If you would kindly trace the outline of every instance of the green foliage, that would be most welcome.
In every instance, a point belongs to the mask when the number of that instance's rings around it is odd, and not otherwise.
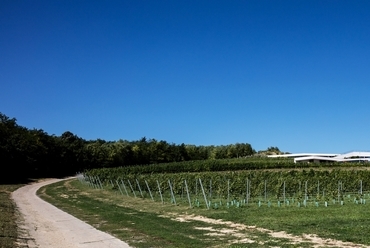
[[[88,173],[104,175],[113,175],[113,176],[125,174],[138,174],[161,173],[170,173],[193,172],[202,172],[225,171],[251,170],[272,169],[296,169],[301,168],[305,169],[310,168],[331,168],[361,167],[368,164],[360,163],[327,163],[323,164],[317,163],[294,163],[293,159],[289,158],[278,158],[256,157],[247,157],[249,158],[229,159],[213,159],[205,160],[187,161],[167,163],[131,166],[106,169],[100,169],[90,170]]]
[[[11,182],[21,182],[34,177],[45,177],[70,175],[87,168],[89,156],[85,147],[85,141],[69,132],[65,132],[61,137],[51,136],[42,130],[34,129],[30,130],[17,124],[16,119],[8,117],[0,113],[0,155],[1,165],[7,169],[7,173],[0,174],[0,183]]]
[[[0,185],[0,248],[7,248],[22,247],[17,241],[18,235],[17,225],[16,220],[17,220],[16,213],[16,207],[14,203],[11,198],[11,192],[24,185]]]
[[[146,188],[144,181],[146,180],[151,188],[157,189],[157,183],[160,183],[163,191],[169,191],[168,181],[172,183],[175,194],[180,194],[184,189],[184,180],[186,180],[192,194],[197,194],[201,191],[198,184],[200,179],[207,185],[206,188],[210,189],[225,200],[229,193],[231,197],[245,199],[247,179],[250,183],[251,197],[263,197],[266,191],[270,198],[282,200],[283,196],[284,185],[285,183],[285,196],[301,199],[306,195],[313,197],[319,200],[337,199],[338,193],[342,198],[344,194],[354,194],[360,196],[360,183],[362,182],[362,188],[370,190],[370,171],[364,170],[343,170],[339,169],[329,170],[293,170],[277,171],[251,170],[206,172],[180,173],[158,173],[144,174],[122,172],[117,169],[101,169],[86,172],[85,177],[98,177],[103,181],[114,181],[119,180],[135,182],[137,180],[142,183],[142,188]]]
[[[0,159],[3,166],[9,168],[8,173],[0,175],[0,183],[10,179],[11,182],[16,178],[20,180],[32,177],[48,177],[72,175],[78,172],[88,169],[118,167],[145,164],[156,164],[187,161],[242,157],[249,156],[255,153],[250,144],[246,143],[238,143],[234,145],[220,146],[199,146],[180,144],[182,145],[171,144],[163,140],[159,141],[152,139],[141,138],[140,140],[132,141],[120,140],[116,142],[107,142],[100,139],[87,141],[68,131],[64,132],[60,137],[48,134],[42,130],[35,129],[31,130],[18,125],[15,118],[10,118],[0,112]],[[12,177],[8,178],[9,173]]]

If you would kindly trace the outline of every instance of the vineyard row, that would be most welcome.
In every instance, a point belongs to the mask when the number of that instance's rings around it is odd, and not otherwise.
[[[157,199],[164,199],[169,198],[171,202],[176,201],[176,198],[188,199],[190,205],[196,204],[195,199],[199,202],[201,198],[202,202],[215,201],[232,202],[234,201],[248,203],[249,202],[269,202],[271,201],[284,203],[297,201],[303,204],[309,201],[314,202],[327,202],[333,200],[339,202],[345,201],[352,197],[354,201],[365,200],[368,191],[370,191],[370,172],[366,171],[346,170],[320,171],[309,170],[309,171],[272,172],[260,171],[220,172],[198,173],[154,174],[134,175],[125,175],[115,178],[106,178],[95,175],[84,174],[84,179],[94,187],[109,187],[129,196]]]

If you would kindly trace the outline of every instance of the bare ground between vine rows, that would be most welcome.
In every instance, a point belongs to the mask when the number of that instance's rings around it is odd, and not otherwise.
[[[295,245],[303,243],[310,243],[314,248],[325,247],[370,247],[361,244],[357,244],[350,242],[345,242],[333,239],[325,239],[313,234],[305,234],[300,236],[289,234],[283,231],[273,231],[268,229],[255,226],[250,226],[229,221],[225,221],[220,219],[214,219],[197,215],[179,215],[171,213],[164,216],[176,221],[183,222],[198,221],[213,225],[217,225],[217,227],[210,226],[205,228],[200,226],[199,229],[210,231],[206,234],[209,236],[231,236],[236,239],[230,242],[233,244],[258,243],[260,245],[265,245],[264,241],[258,241],[258,234],[266,234],[273,239],[283,239],[288,240],[288,243]],[[226,226],[222,228],[219,228],[220,225]]]

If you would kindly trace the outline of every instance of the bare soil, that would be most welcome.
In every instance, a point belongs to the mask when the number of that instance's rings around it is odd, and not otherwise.
[[[368,247],[367,246],[350,242],[345,242],[337,240],[331,239],[325,239],[312,234],[305,234],[301,236],[292,235],[287,233],[283,231],[278,232],[267,229],[254,226],[249,226],[219,219],[214,219],[202,216],[192,215],[173,215],[172,219],[182,222],[195,221],[199,221],[213,225],[221,226],[225,227],[220,229],[209,227],[201,229],[209,231],[208,235],[211,236],[226,236],[224,235],[232,236],[236,239],[231,243],[237,244],[254,243],[259,243],[260,245],[264,245],[262,241],[257,241],[257,233],[264,233],[268,235],[273,239],[284,239],[288,240],[290,244],[294,245],[298,245],[301,243],[311,243],[313,247],[317,248],[322,247],[347,247],[345,248]],[[170,213],[167,217],[171,217]]]

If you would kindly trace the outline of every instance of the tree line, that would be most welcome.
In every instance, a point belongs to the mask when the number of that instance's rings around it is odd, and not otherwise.
[[[199,160],[234,158],[250,156],[256,153],[256,152],[249,143],[238,143],[229,145],[213,146],[201,146],[169,143],[165,141],[161,140],[142,138],[135,141],[120,140],[116,141],[106,141],[101,139],[91,140],[86,140],[68,131],[59,136],[54,135],[50,135],[41,129],[29,129],[17,124],[17,120],[0,113],[0,159],[3,169],[7,168],[7,172],[3,171],[0,176],[0,182],[19,180],[23,180],[27,178],[48,177],[60,177],[74,174],[88,169],[99,168],[124,167],[133,165],[156,164],[172,162]]]

